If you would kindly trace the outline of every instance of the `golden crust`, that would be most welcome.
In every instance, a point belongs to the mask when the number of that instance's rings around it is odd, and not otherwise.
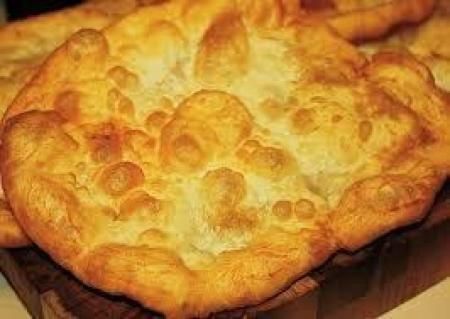
[[[368,74],[374,81],[379,82],[394,96],[403,102],[409,104],[412,109],[420,115],[429,131],[429,138],[436,141],[424,151],[427,157],[446,170],[450,172],[450,161],[448,155],[450,151],[450,131],[448,126],[449,116],[448,110],[450,106],[450,77],[448,76],[450,68],[450,44],[446,39],[450,29],[450,2],[446,0],[441,0],[436,3],[436,8],[432,16],[422,25],[404,27],[387,38],[371,43],[361,45],[360,49],[373,55],[374,66],[368,70]],[[398,68],[399,64],[409,66],[409,70]]]
[[[371,43],[361,44],[361,49],[367,52],[372,53],[379,50],[390,50],[403,51],[407,50],[414,54],[422,63],[426,64],[433,74],[437,84],[445,90],[450,91],[450,77],[448,76],[450,69],[450,44],[447,38],[450,31],[450,1],[446,0],[438,0],[433,15],[422,24],[406,26],[393,33],[388,37],[383,38]]]
[[[169,251],[142,246],[138,247],[111,245],[102,246],[94,250],[80,262],[84,274],[82,278],[87,282],[111,292],[126,291],[129,296],[141,301],[147,306],[162,312],[171,317],[186,317],[207,316],[212,310],[217,311],[233,309],[238,305],[243,306],[253,305],[272,296],[276,292],[280,292],[299,277],[297,268],[308,269],[318,265],[327,259],[330,253],[334,248],[328,239],[320,233],[306,230],[298,234],[275,233],[261,234],[259,241],[256,240],[245,249],[227,252],[218,256],[216,260],[200,273],[187,268],[176,254]],[[136,278],[143,278],[133,283],[129,282],[122,274]],[[153,273],[152,280],[147,280]]]
[[[387,33],[396,26],[407,23],[417,23],[427,18],[433,11],[436,0],[379,0],[375,1],[371,0],[365,1],[343,0],[323,0],[317,1],[303,0],[302,4],[306,11],[315,15],[321,16],[343,37],[348,40],[355,41],[377,38]]]
[[[146,241],[138,245],[129,245],[111,242],[102,244],[102,239],[96,240],[94,235],[103,236],[100,229],[111,223],[113,216],[94,207],[87,211],[91,222],[75,220],[84,217],[72,215],[83,214],[84,206],[72,192],[46,177],[31,176],[30,172],[22,174],[13,168],[18,164],[13,158],[22,163],[23,156],[32,162],[44,157],[55,159],[55,155],[63,151],[68,155],[77,150],[76,143],[61,136],[61,118],[53,113],[31,111],[17,116],[9,122],[5,132],[6,137],[2,156],[9,159],[4,162],[4,184],[13,203],[16,216],[28,231],[31,237],[38,239],[39,244],[46,248],[57,261],[77,274],[83,281],[113,293],[121,292],[140,301],[145,305],[174,318],[190,316],[207,316],[210,312],[231,309],[239,305],[253,305],[272,296],[276,291],[281,291],[298,278],[300,268],[303,272],[325,261],[336,248],[327,228],[318,222],[293,233],[280,230],[260,230],[244,248],[222,252],[206,264],[203,269],[190,269],[176,251],[168,248],[164,237],[151,237],[155,242]],[[10,145],[17,138],[26,143],[20,152],[15,152]],[[48,147],[46,156],[42,151],[36,152],[45,143]],[[33,134],[24,140],[23,135]]]
[[[431,167],[423,163],[401,163],[398,167],[394,167],[391,172],[387,172],[383,175],[360,180],[347,189],[336,208],[330,216],[332,228],[340,246],[349,250],[356,250],[379,236],[399,227],[407,225],[414,221],[418,221],[424,217],[433,201],[436,190],[445,179],[444,174],[439,174]]]
[[[139,5],[135,0],[129,0],[117,2],[106,0],[101,0],[88,3],[72,8],[48,14],[37,16],[23,20],[10,23],[0,28],[0,114],[3,115],[15,96],[36,71],[46,56],[66,40],[70,35],[83,28],[101,29],[119,17],[131,11]],[[1,210],[0,227],[0,247],[15,247],[30,244],[29,240],[13,217],[6,203]],[[60,107],[59,111],[68,113],[67,106],[69,94],[65,94],[66,100],[59,103]]]
[[[2,61],[0,71],[0,75],[5,76],[12,67],[14,72],[16,64],[30,64],[26,62],[35,59],[41,60],[45,54],[46,55],[52,51],[59,45],[66,40],[68,36],[83,28],[101,29],[119,17],[133,10],[137,5],[136,1],[132,0],[121,1],[117,3],[107,0],[100,0],[93,3],[88,3],[63,10],[9,23],[0,28],[0,60]],[[57,24],[58,28],[54,28]]]
[[[50,56],[38,73],[7,110],[0,164],[6,193],[20,223],[34,241],[84,282],[112,293],[125,294],[171,318],[202,317],[218,311],[255,305],[277,294],[340,248],[353,249],[396,227],[412,223],[423,216],[444,178],[443,169],[426,160],[427,149],[445,137],[442,122],[448,111],[439,104],[439,92],[416,61],[404,59],[401,55],[370,61],[323,25],[300,21],[300,15],[288,1],[198,1],[176,0],[157,7],[140,9],[103,31],[84,30],[76,34]],[[385,67],[396,69],[395,76],[412,80],[404,89],[413,102],[405,103],[398,91],[388,90]],[[441,110],[434,125],[429,108]],[[430,97],[425,109],[421,102],[426,91]],[[227,61],[227,65],[214,65],[214,61]]]
[[[432,74],[425,66],[408,53],[400,52],[380,52],[372,57],[373,62],[365,71],[369,78],[383,88],[392,97],[407,105],[418,116],[425,130],[427,142],[424,146],[424,148],[417,150],[436,165],[446,172],[450,172],[450,128],[448,124],[450,120],[450,101],[448,93],[435,86]]]

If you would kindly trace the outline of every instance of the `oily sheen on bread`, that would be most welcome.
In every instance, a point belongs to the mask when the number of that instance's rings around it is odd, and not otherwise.
[[[139,9],[103,31],[85,30],[78,32],[53,53],[7,111],[0,162],[5,191],[18,220],[35,242],[85,283],[111,293],[124,294],[171,318],[205,317],[215,312],[256,305],[280,292],[339,249],[354,250],[386,232],[422,219],[446,175],[444,163],[427,160],[427,148],[447,142],[448,105],[424,66],[411,57],[396,54],[375,56],[370,62],[358,50],[340,38],[325,25],[304,21],[295,1],[267,0],[263,1],[175,0],[158,6]]]
[[[108,0],[99,0],[60,11],[38,16],[8,24],[0,28],[0,116],[3,116],[6,109],[19,91],[31,77],[48,54],[64,42],[70,35],[83,28],[101,29],[119,17],[131,11],[138,6],[138,2],[129,0],[116,2]],[[0,215],[0,247],[16,247],[26,245],[30,243],[28,238],[14,219],[6,201],[5,200],[1,189],[0,200],[1,204]]]

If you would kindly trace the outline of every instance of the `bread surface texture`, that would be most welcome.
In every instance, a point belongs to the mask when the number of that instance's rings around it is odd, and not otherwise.
[[[322,18],[344,38],[351,41],[360,41],[379,38],[387,34],[398,26],[406,24],[416,24],[426,19],[433,13],[437,0],[329,0],[301,0],[301,6],[310,14]]]
[[[0,27],[0,116],[2,117],[9,105],[23,86],[30,80],[41,64],[50,53],[60,45],[71,35],[84,28],[101,29],[125,14],[130,12],[140,5],[136,0],[124,0],[117,2],[109,0],[97,0],[74,7],[13,22]],[[1,204],[0,217],[0,247],[18,247],[30,244],[30,241],[15,219],[1,190],[0,197]]]
[[[366,43],[361,43],[360,48],[365,52],[371,53],[383,50],[408,51],[413,54],[423,63],[428,66],[434,77],[437,85],[450,92],[450,42],[447,37],[450,33],[450,0],[438,0],[433,15],[422,24],[405,26],[399,29],[388,36]]]
[[[393,229],[422,219],[446,175],[444,163],[427,160],[428,148],[448,142],[448,101],[433,82],[425,67],[409,55],[381,54],[370,60],[325,25],[301,19],[302,15],[294,1],[209,0],[195,1],[178,0],[139,9],[103,31],[83,30],[74,35],[47,59],[38,73],[13,102],[6,115],[0,164],[5,191],[18,220],[32,239],[52,257],[86,283],[106,291],[126,295],[171,318],[205,317],[215,312],[255,305],[278,293],[339,249],[354,250]]]

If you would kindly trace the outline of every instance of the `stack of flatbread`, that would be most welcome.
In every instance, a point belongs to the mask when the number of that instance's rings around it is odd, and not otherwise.
[[[446,39],[435,41],[427,28],[439,28],[445,5],[426,0],[412,1],[172,0],[150,3],[95,1],[74,9],[5,26],[0,35],[0,102],[3,112],[0,165],[5,196],[0,223],[0,240],[7,246],[19,246],[32,241],[86,284],[114,294],[123,294],[171,318],[205,317],[218,312],[257,306],[287,290],[294,282],[339,250],[356,250],[391,230],[423,219],[450,170],[450,97],[445,89]],[[403,23],[418,23],[432,15],[424,25],[362,48],[349,42],[381,37]],[[403,47],[391,49],[391,42]]]

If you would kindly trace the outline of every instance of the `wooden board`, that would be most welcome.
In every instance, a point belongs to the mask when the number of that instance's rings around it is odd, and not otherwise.
[[[218,317],[248,317],[266,319],[298,319],[354,319],[373,318],[393,308],[450,275],[450,186],[447,182],[429,215],[423,222],[391,233],[352,255],[338,254],[323,266],[300,280],[288,291],[273,300],[254,308],[222,314]],[[45,253],[35,247],[10,250],[0,250],[0,268],[15,290],[20,299],[34,318],[119,318],[161,318],[158,314],[152,312],[125,298],[112,296],[85,286],[70,274],[51,261]]]

